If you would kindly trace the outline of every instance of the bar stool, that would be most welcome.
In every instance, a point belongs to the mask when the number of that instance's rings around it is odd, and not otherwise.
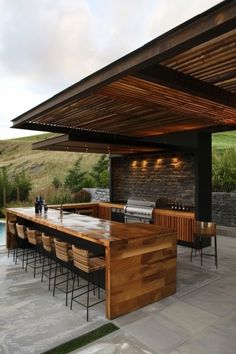
[[[15,256],[15,264],[17,264],[17,259],[21,257],[22,255],[22,268],[24,268],[25,259],[26,255],[26,249],[28,255],[28,241],[27,237],[26,228],[25,226],[18,223],[16,223],[17,239],[17,246]]]
[[[213,222],[195,221],[194,228],[193,239],[193,243],[191,251],[191,263],[192,261],[192,257],[194,249],[195,251],[195,256],[198,249],[200,251],[201,261],[201,267],[203,263],[202,264],[203,255],[208,256],[213,256],[215,259],[215,265],[217,269],[218,267],[218,261],[217,244],[216,225],[217,224]],[[214,253],[203,253],[203,245],[204,239],[209,239],[214,238]]]
[[[15,261],[16,252],[17,246],[17,236],[16,223],[14,222],[8,221],[7,225],[8,225],[9,244],[8,251],[8,259],[9,257],[11,249],[13,252],[13,261]]]
[[[69,281],[73,279],[73,275],[71,278],[69,274],[72,274],[72,262],[73,258],[72,255],[71,244],[68,243],[55,238],[54,239],[56,258],[56,262],[55,273],[53,289],[53,296],[55,296],[55,292],[56,288],[61,291],[65,293],[66,293],[66,307],[68,304],[68,294],[72,291],[69,287]],[[63,277],[66,276],[66,279],[60,280],[58,283],[56,278]],[[59,285],[63,285],[61,284],[66,284],[66,288],[59,287]],[[64,267],[66,270],[66,272],[64,272]],[[58,274],[58,270],[60,270],[60,274],[59,272]],[[60,265],[60,269],[59,268]]]
[[[95,289],[98,289],[98,299],[100,299],[100,273],[105,267],[105,261],[103,257],[90,257],[90,251],[83,249],[81,249],[73,245],[72,244],[73,259],[75,271],[77,270],[80,275],[80,271],[87,274],[87,284],[83,286],[79,286],[76,290],[75,287],[75,275],[73,278],[72,293],[71,300],[71,304],[70,308],[72,309],[73,300],[74,301],[83,306],[86,307],[87,313],[87,322],[89,318],[89,308],[95,305],[104,301],[105,299],[100,300],[94,303],[90,304],[90,298],[89,294],[91,291],[95,292]],[[78,300],[78,297],[87,294],[86,305]],[[77,295],[73,295],[75,291],[83,288],[88,288],[83,292]],[[94,275],[96,272],[98,276],[97,281],[97,287],[95,286],[95,282]]]
[[[42,267],[42,265],[37,265],[37,261],[39,260],[41,264],[41,252],[42,238],[42,233],[34,229],[28,228],[27,228],[26,232],[28,239],[29,245],[30,243],[33,247],[33,255],[30,259],[29,256],[29,252],[27,252],[26,266],[25,271],[27,271],[29,265],[30,267],[32,263],[33,264],[32,266],[34,273],[33,272],[34,276],[35,279],[37,269]],[[31,260],[32,258],[32,262]]]
[[[41,283],[43,280],[44,275],[46,275],[49,281],[49,285],[48,290],[50,290],[51,280],[54,279],[55,275],[52,274],[52,270],[56,270],[54,269],[56,268],[51,266],[54,264],[55,258],[55,250],[54,237],[47,235],[44,233],[42,233],[42,239],[43,253],[44,253],[42,269],[41,278]],[[45,265],[45,260],[47,260],[47,265]],[[48,266],[49,266],[49,268],[45,267]]]

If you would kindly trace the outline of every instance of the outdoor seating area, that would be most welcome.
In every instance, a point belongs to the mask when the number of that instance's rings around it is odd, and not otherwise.
[[[120,330],[80,350],[81,353],[111,353],[113,349],[123,353],[140,353],[173,354],[196,353],[211,354],[234,353],[236,343],[235,330],[236,302],[235,294],[236,290],[236,261],[235,257],[236,245],[236,238],[219,236],[218,240],[219,254],[219,265],[217,270],[211,257],[204,259],[203,266],[200,265],[200,257],[194,257],[191,264],[190,259],[190,249],[178,245],[177,288],[176,294],[118,318],[112,322],[120,327]],[[7,258],[7,250],[1,250],[0,256],[1,290],[0,300],[2,311],[2,329],[0,335],[0,352],[24,354],[31,353],[41,353],[46,350],[108,322],[104,313],[104,302],[90,309],[91,315],[88,323],[85,316],[75,305],[71,311],[65,305],[65,295],[60,292],[56,293],[55,297],[49,296],[47,282],[41,282],[40,273],[34,278],[31,270],[27,273],[23,272],[20,264],[14,264],[11,257]]]
[[[53,289],[52,293],[54,298],[57,289],[65,294],[65,305],[70,304],[70,309],[72,309],[72,302],[75,301],[87,309],[86,318],[89,321],[89,308],[104,301],[104,292],[100,291],[100,283],[95,280],[94,274],[97,273],[100,275],[100,270],[104,271],[105,265],[104,258],[95,256],[85,249],[80,249],[69,243],[53,237],[48,236],[38,230],[26,227],[21,224],[8,221],[10,239],[14,236],[13,253],[13,262],[17,265],[21,264],[21,269],[28,273],[30,266],[32,269],[34,279],[38,273],[42,283],[45,275],[48,279],[48,290],[50,291],[51,280],[53,279]],[[89,298],[91,301],[91,296],[89,296],[91,291],[93,291],[93,302],[89,304]],[[82,273],[88,274],[85,281]],[[82,297],[82,302],[78,302],[77,297]],[[75,280],[77,280],[78,286],[75,286]],[[23,244],[19,242],[23,240]],[[8,259],[9,257],[9,249],[8,251]]]
[[[236,197],[235,148],[228,154],[222,152],[236,136],[225,142],[223,138],[215,149],[213,135],[236,131],[236,80],[235,76],[236,38],[236,0],[227,0],[216,4],[146,43],[107,65],[81,77],[83,70],[77,62],[73,84],[49,98],[33,107],[27,102],[27,110],[12,119],[12,128],[44,132],[41,140],[25,140],[25,147],[41,151],[33,161],[26,153],[29,176],[24,171],[25,162],[11,154],[26,151],[16,145],[11,145],[9,149],[10,162],[4,161],[0,181],[2,205],[0,211],[4,226],[4,246],[0,247],[0,304],[1,308],[0,333],[0,354],[47,354],[50,349],[56,349],[49,354],[70,353],[101,354],[236,354],[236,240],[234,236],[236,223]],[[105,324],[113,325],[113,330],[82,344],[84,348],[73,351],[57,351],[57,347],[100,327]],[[104,188],[108,190],[108,201],[94,200],[89,189]],[[94,48],[86,59],[87,63],[101,60]],[[78,159],[72,167],[72,153],[77,153]],[[228,236],[219,232],[223,226],[228,228]],[[84,39],[84,35],[75,41],[79,48]],[[215,193],[232,194],[230,198],[223,195],[213,197]],[[92,154],[101,154],[93,162]],[[72,21],[71,28],[81,21]],[[46,54],[41,62],[49,61]],[[145,4],[145,14],[150,8]],[[9,164],[10,173],[5,172]],[[57,169],[49,175],[55,165]],[[11,159],[17,162],[11,166]],[[62,167],[57,166],[59,159]],[[48,71],[47,80],[51,77]]]

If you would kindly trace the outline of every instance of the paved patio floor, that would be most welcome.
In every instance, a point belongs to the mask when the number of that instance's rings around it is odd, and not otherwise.
[[[193,263],[190,263],[190,250],[183,247],[178,247],[178,269],[177,273],[178,281],[177,293],[172,296],[137,311],[121,317],[112,321],[119,326],[120,330],[74,353],[89,354],[113,354],[117,353],[132,354],[140,353],[173,354],[236,354],[236,238],[226,237],[218,237],[219,263],[218,271],[214,265],[214,259],[210,257],[203,257],[203,268],[200,267],[200,257],[194,258]]]
[[[236,238],[228,237],[218,237],[219,261],[219,267],[216,271],[213,258],[204,256],[203,267],[200,267],[200,257],[195,258],[190,264],[190,250],[183,247],[178,247],[178,269],[177,274],[178,280],[177,293],[172,296],[112,321],[119,326],[120,330],[73,353],[92,354],[110,354],[117,353],[131,354],[136,353],[177,354],[235,354],[236,349]],[[7,258],[6,254],[0,254],[0,354],[40,353],[49,348],[64,342],[108,322],[104,316],[104,304],[91,308],[91,320],[87,323],[84,309],[75,306],[71,312],[65,305],[64,294],[58,292],[54,298],[47,290],[47,282],[41,283],[39,275],[34,280],[31,273],[25,273],[18,265],[14,265],[11,258]]]

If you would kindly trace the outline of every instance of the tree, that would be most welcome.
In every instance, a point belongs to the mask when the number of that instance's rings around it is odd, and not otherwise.
[[[88,172],[81,172],[81,158],[79,158],[72,169],[69,169],[69,171],[65,179],[65,186],[70,189],[73,193],[75,193],[79,191],[83,188],[84,184],[84,180],[87,173]]]
[[[52,185],[56,188],[54,189],[60,189],[58,188],[62,187],[62,183],[59,178],[55,177],[54,177],[52,181]]]
[[[6,167],[5,167],[0,170],[0,207],[4,205],[4,193],[5,195],[5,201],[10,202],[16,200],[18,195],[21,201],[27,200],[30,191],[32,187],[31,188],[31,183],[29,177],[27,177],[24,171],[21,172],[15,175],[11,180],[9,176],[8,176]]]
[[[11,184],[9,177],[8,179],[7,169],[6,167],[2,167],[0,173],[0,207],[3,206],[4,206],[4,202],[9,199],[12,200],[13,190],[12,182]],[[7,200],[4,200],[5,199]]]
[[[94,181],[96,187],[105,188],[107,188],[109,184],[109,178],[108,163],[108,159],[106,155],[102,155],[96,164],[93,166],[92,171],[90,174]]]
[[[26,176],[25,171],[22,171],[14,177],[13,184],[15,188],[19,190],[19,198],[22,202],[23,201],[28,199],[29,193],[32,188],[31,182],[28,176]]]

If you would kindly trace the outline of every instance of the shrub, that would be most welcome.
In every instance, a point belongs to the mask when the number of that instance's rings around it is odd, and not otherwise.
[[[91,193],[88,191],[84,189],[81,189],[80,191],[74,194],[74,202],[78,203],[89,202],[91,201]]]
[[[213,151],[212,160],[212,188],[213,192],[233,192],[236,188],[236,149],[227,149],[222,151]]]
[[[52,195],[48,196],[47,203],[48,204],[60,204],[73,203],[74,199],[74,197],[72,193],[69,190],[65,189],[58,189],[57,192]]]

